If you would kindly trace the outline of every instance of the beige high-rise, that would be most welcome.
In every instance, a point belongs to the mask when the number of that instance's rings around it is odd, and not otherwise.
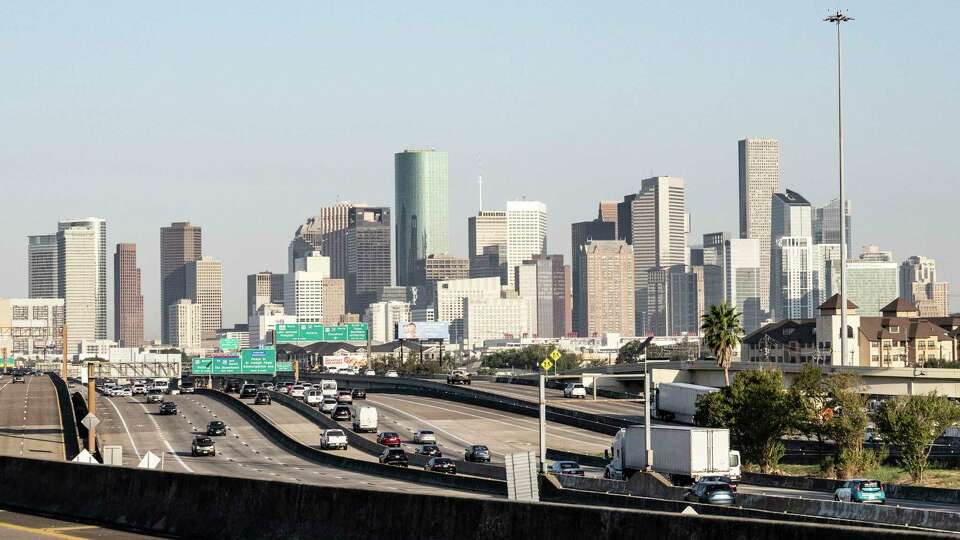
[[[634,290],[634,259],[633,248],[623,241],[613,240],[592,240],[582,246],[583,254],[579,259],[582,266],[581,270],[585,283],[586,322],[587,336],[595,336],[607,333],[619,333],[623,335],[633,335],[635,327]]]
[[[187,222],[173,222],[170,226],[161,228],[160,233],[161,310],[162,332],[161,338],[164,343],[171,343],[172,337],[169,330],[169,308],[180,299],[187,298],[185,268],[187,262],[199,259],[202,253],[202,231],[200,227]]]
[[[770,293],[771,227],[771,209],[772,195],[780,190],[780,142],[775,139],[748,139],[738,141],[739,165],[739,200],[740,238],[759,239],[760,251],[760,293],[761,311],[769,312]]]
[[[201,306],[201,339],[205,342],[215,342],[217,331],[222,328],[222,263],[208,256],[203,256],[199,260],[188,262],[186,268],[187,297]]]

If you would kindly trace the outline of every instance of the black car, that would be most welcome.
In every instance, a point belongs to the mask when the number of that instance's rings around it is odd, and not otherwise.
[[[352,392],[352,397],[355,399],[366,399],[366,391],[363,389],[353,389]]]
[[[416,454],[425,456],[434,457],[443,457],[439,447],[435,444],[424,444],[415,450]]]
[[[209,436],[226,436],[226,424],[222,421],[216,420],[208,423],[206,434]]]
[[[242,381],[238,379],[232,379],[227,381],[224,388],[224,392],[229,393],[237,393],[241,389]]]
[[[440,457],[432,457],[427,463],[424,468],[424,470],[429,471],[450,474],[456,474],[456,464],[452,459]]]
[[[239,398],[245,398],[254,397],[257,392],[257,385],[246,383],[248,384],[243,384],[239,392]]]
[[[405,468],[409,466],[409,461],[404,451],[400,448],[386,448],[379,457],[379,462],[382,464],[400,466]]]
[[[331,419],[338,421],[348,421],[352,419],[352,411],[350,407],[346,406],[338,405],[331,414]]]
[[[174,415],[178,413],[177,403],[170,401],[165,401],[160,404],[159,409],[159,414],[164,415]]]
[[[484,445],[472,445],[464,449],[464,460],[471,462],[485,462],[489,463],[491,461],[489,449]]]
[[[25,384],[25,381],[23,376],[19,374],[14,374],[12,380],[12,384],[21,383]]]
[[[215,443],[208,437],[198,436],[193,439],[191,450],[191,456],[208,455],[216,455]]]
[[[265,404],[270,405],[272,401],[269,393],[265,391],[258,391],[254,400],[254,404],[258,405]]]

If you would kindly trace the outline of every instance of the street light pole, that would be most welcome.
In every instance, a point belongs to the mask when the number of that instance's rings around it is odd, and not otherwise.
[[[842,82],[841,27],[841,23],[855,20],[842,12],[838,11],[823,20],[835,24],[837,31],[837,65],[838,99],[837,105],[838,119],[838,147],[839,191],[840,251],[841,256],[840,267],[840,294],[839,299],[841,311],[841,334],[840,338],[841,350],[841,360],[840,365],[847,365],[848,361],[847,354],[847,317],[846,278],[845,274],[847,254],[846,244],[845,203],[844,163],[843,144],[842,101]]]
[[[546,460],[546,443],[545,439],[546,425],[546,410],[545,387],[545,369],[539,373],[539,443],[540,465],[540,471],[543,473],[547,472],[545,464]]]

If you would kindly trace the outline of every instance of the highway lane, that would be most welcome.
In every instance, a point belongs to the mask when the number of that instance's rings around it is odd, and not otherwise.
[[[124,540],[159,538],[155,536],[129,532],[81,522],[68,521],[7,510],[0,509],[0,538],[7,540],[30,540],[51,538],[65,540],[95,539]]]
[[[553,406],[567,408],[579,411],[631,420],[643,423],[643,401],[625,400],[612,400],[600,398],[596,401],[592,401],[592,395],[585,399],[564,398],[562,390],[546,388],[544,393],[548,404]],[[539,388],[535,386],[528,386],[504,383],[497,383],[481,381],[473,381],[469,388],[536,403],[539,399]]]
[[[65,460],[62,427],[55,387],[47,376],[24,376],[25,383],[12,384],[12,375],[0,376],[0,454],[19,457],[54,460]]]
[[[826,500],[834,500],[834,495],[830,492],[757,486],[755,485],[739,484],[738,493],[744,493],[785,497],[798,497],[807,499]],[[898,506],[906,508],[913,508],[954,512],[960,512],[960,505],[945,504],[903,499],[888,498],[886,504],[890,506]],[[846,503],[850,505],[859,503]]]

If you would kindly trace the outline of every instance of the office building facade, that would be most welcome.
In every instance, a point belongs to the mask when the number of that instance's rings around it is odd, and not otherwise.
[[[247,313],[248,321],[261,305],[269,303],[274,304],[283,304],[284,287],[285,275],[273,273],[268,271],[262,271],[255,274],[251,274],[247,276]]]
[[[57,234],[50,235],[32,235],[28,237],[28,298],[58,298],[58,255]]]
[[[98,267],[97,246],[98,240],[95,229],[79,226],[62,229],[57,233],[58,245],[58,296],[64,299],[65,323],[68,328],[68,348],[73,351],[81,340],[103,339],[106,335],[101,336],[98,315]]]
[[[29,358],[35,358],[62,352],[62,331],[65,319],[64,300],[59,298],[0,299],[0,327],[12,329],[7,333],[0,334],[0,358],[25,356]]]
[[[813,302],[813,271],[812,208],[809,202],[797,192],[786,189],[785,193],[775,193],[771,198],[770,249],[770,311],[775,319],[812,317],[817,304]]]
[[[582,337],[588,337],[588,330],[586,326],[586,280],[585,275],[582,271],[585,267],[582,260],[586,253],[583,248],[589,241],[609,241],[616,240],[617,223],[598,219],[590,221],[579,222],[571,224],[571,246],[572,258],[571,265],[572,297],[572,330]],[[612,203],[614,208],[613,217],[616,218],[616,203]]]
[[[761,268],[760,243],[758,239],[732,238],[724,241],[723,263],[724,267],[723,277],[725,281],[724,290],[726,302],[742,314],[741,323],[747,333],[751,332],[759,328],[762,316],[760,296],[763,290],[760,283],[762,273]]]
[[[840,244],[840,206],[839,199],[834,199],[826,205],[816,208],[813,218],[813,235],[815,244]],[[847,199],[844,212],[846,244],[846,257],[851,257],[853,253],[853,235],[851,203]]]
[[[222,279],[222,263],[208,256],[202,256],[199,260],[186,262],[185,269],[187,296],[193,303],[201,305],[201,339],[209,346],[216,341],[216,332],[222,328],[222,302],[223,298]]]
[[[501,286],[499,278],[493,277],[442,281],[437,283],[435,316],[437,321],[447,321],[450,325],[450,339],[452,343],[458,343],[463,340],[466,330],[464,322],[464,300],[498,299],[501,295]]]
[[[537,201],[508,201],[506,210],[507,226],[507,284],[509,289],[515,289],[515,270],[519,265],[537,255],[542,255],[546,253],[546,243],[547,209],[544,203]]]
[[[433,150],[406,150],[395,155],[395,203],[394,208],[396,224],[396,279],[398,285],[412,285],[416,260],[424,259],[428,254],[449,252],[448,237],[448,157],[446,153]]]
[[[161,338],[164,343],[171,343],[171,336],[169,330],[169,308],[180,299],[188,298],[187,289],[186,263],[200,259],[202,255],[202,231],[200,227],[187,222],[174,222],[169,226],[160,228],[160,262],[161,284],[161,315],[162,327]]]
[[[94,252],[92,256],[95,262],[95,278],[93,282],[95,301],[94,305],[95,319],[95,339],[106,339],[107,333],[107,225],[105,220],[93,217],[61,221],[58,225],[58,231],[62,231],[81,228],[89,229],[93,233],[94,241]],[[58,264],[58,269],[62,270],[65,266]],[[58,255],[63,253],[58,246]],[[69,312],[69,301],[66,308]],[[78,262],[74,258],[74,263]]]
[[[318,214],[307,218],[304,224],[299,226],[289,247],[290,252],[288,266],[292,267],[294,260],[305,256],[312,252],[329,257],[331,261],[331,277],[346,279],[348,270],[346,239],[351,210],[357,208],[365,208],[368,204],[349,202],[344,201],[328,207],[321,208]]]
[[[481,211],[475,216],[468,217],[468,245],[470,278],[495,277],[500,277],[503,284],[507,283],[506,269],[507,243],[507,222],[506,211]]]
[[[936,261],[931,258],[919,256],[911,256],[900,264],[900,292],[903,297],[916,306],[920,317],[946,317],[949,313],[949,283],[937,281],[936,268]]]
[[[738,141],[740,238],[758,239],[761,247],[760,258],[761,266],[760,285],[761,311],[765,312],[769,310],[770,265],[771,225],[771,202],[773,194],[780,190],[780,142],[774,139],[748,138]]]
[[[584,285],[584,305],[581,337],[601,336],[608,333],[631,335],[635,332],[634,279],[634,257],[632,247],[623,241],[611,240],[589,240],[581,247],[582,255],[579,259],[580,271]]]
[[[136,243],[118,243],[114,255],[114,337],[121,347],[140,347],[144,342],[143,299],[141,287],[141,272],[136,259]]]
[[[198,351],[203,350],[203,317],[202,306],[189,299],[180,299],[168,308],[168,326],[170,333],[170,345],[177,348],[187,354]]]
[[[383,288],[391,285],[391,216],[390,209],[385,207],[360,207],[350,209],[348,216],[348,226],[346,232],[346,248],[347,270],[345,283],[346,287],[346,304],[348,312],[362,315],[368,305],[376,301]],[[331,273],[334,266],[331,260]]]

